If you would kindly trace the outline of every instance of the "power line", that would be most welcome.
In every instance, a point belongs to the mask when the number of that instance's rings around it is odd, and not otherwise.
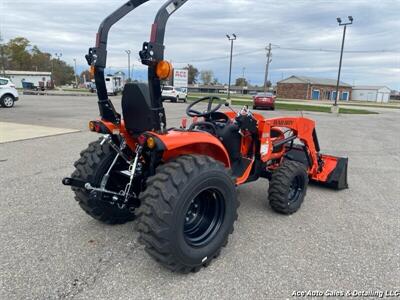
[[[334,53],[338,53],[341,51],[334,49],[312,48],[289,47],[281,46],[276,44],[272,44],[272,48],[283,50],[293,51],[308,52],[319,52]],[[345,50],[344,53],[362,54],[377,53],[400,53],[400,49],[376,49],[374,50]],[[209,62],[213,61],[229,59],[230,58],[229,54],[224,56],[219,56],[201,59],[197,59],[182,61],[175,62],[175,64],[181,64],[201,62]],[[234,54],[233,57],[242,56],[257,53],[264,52],[266,48],[257,48],[259,49],[250,50]]]
[[[273,47],[283,50],[301,51],[318,52],[330,52],[339,53],[340,51],[341,50],[333,49],[313,48],[306,48],[290,47],[286,47],[274,44],[273,43]],[[373,50],[345,50],[344,53],[400,53],[400,50],[392,49],[377,49]]]

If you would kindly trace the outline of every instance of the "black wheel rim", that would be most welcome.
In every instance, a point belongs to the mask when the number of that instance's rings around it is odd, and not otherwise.
[[[291,204],[297,201],[302,193],[302,192],[304,188],[304,179],[300,176],[295,176],[292,181],[290,185],[289,194],[288,196],[289,204]]]
[[[205,189],[198,194],[191,202],[185,214],[184,227],[184,238],[189,245],[196,247],[202,247],[209,243],[217,234],[224,220],[225,206],[225,200],[221,192],[215,189]]]

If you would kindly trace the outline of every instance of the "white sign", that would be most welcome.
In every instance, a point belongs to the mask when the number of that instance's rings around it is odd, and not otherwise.
[[[174,87],[187,88],[188,86],[188,70],[180,69],[175,69],[174,72],[174,76],[173,80],[174,84]]]

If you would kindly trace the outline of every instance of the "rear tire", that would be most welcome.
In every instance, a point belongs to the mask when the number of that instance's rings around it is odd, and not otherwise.
[[[154,259],[167,268],[173,271],[184,273],[199,271],[203,266],[207,266],[211,261],[219,255],[221,248],[227,244],[229,234],[233,233],[233,225],[237,217],[237,210],[238,204],[234,181],[223,164],[207,156],[188,155],[182,156],[159,167],[155,175],[147,181],[147,188],[141,197],[141,206],[138,210],[138,230],[140,234],[139,241],[145,245],[145,249]]]
[[[176,103],[178,102],[178,97],[171,99],[171,102]]]
[[[90,183],[91,185],[96,187],[99,186],[104,175],[107,171],[116,155],[116,152],[112,150],[108,144],[100,145],[100,140],[88,144],[90,146],[85,150],[81,152],[81,157],[74,165],[76,169],[71,176],[73,178],[80,179]],[[107,224],[122,224],[134,220],[135,216],[133,211],[129,210],[128,208],[120,209],[117,206],[105,201],[97,200],[90,197],[90,192],[85,189],[77,188],[72,188],[75,193],[75,198],[78,202],[81,208],[89,215],[95,219]]]
[[[257,108],[254,104],[253,107],[254,110]]]
[[[12,95],[6,94],[7,95],[3,95],[0,100],[0,104],[1,106],[6,108],[10,108],[14,106],[15,99]]]
[[[306,194],[308,180],[308,176],[306,166],[300,162],[288,160],[284,160],[281,166],[273,173],[269,186],[268,196],[270,205],[273,210],[279,213],[289,215],[294,213],[300,208]]]

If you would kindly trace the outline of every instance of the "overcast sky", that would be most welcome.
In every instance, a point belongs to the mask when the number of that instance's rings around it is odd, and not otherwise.
[[[172,61],[175,67],[182,67],[188,63],[195,65],[199,70],[212,70],[220,82],[228,82],[230,44],[225,35],[229,33],[236,33],[238,37],[234,47],[233,78],[241,77],[243,71],[252,84],[259,84],[263,82],[266,58],[264,49],[268,43],[273,43],[273,59],[270,72],[270,79],[275,82],[291,75],[303,75],[336,78],[342,32],[335,19],[339,16],[347,20],[348,15],[354,16],[355,22],[347,31],[345,50],[350,51],[344,54],[342,80],[350,84],[363,85],[386,85],[394,89],[400,89],[400,0],[369,1],[365,0],[290,0],[189,0],[170,20],[167,27],[166,44],[166,58]],[[79,71],[86,67],[84,57],[88,47],[93,46],[97,29],[103,18],[125,2],[117,0],[35,0],[0,0],[0,28],[4,41],[19,36],[24,36],[41,49],[51,53],[62,52],[64,60],[72,64],[73,58],[77,59]],[[150,27],[156,12],[164,1],[151,0],[130,14],[111,30],[109,41],[108,71],[126,70],[127,58],[124,49],[131,49],[133,53],[132,61],[134,65],[133,77],[145,79],[145,71],[137,59],[142,43],[149,39]],[[337,52],[313,51],[316,49],[336,50]]]

